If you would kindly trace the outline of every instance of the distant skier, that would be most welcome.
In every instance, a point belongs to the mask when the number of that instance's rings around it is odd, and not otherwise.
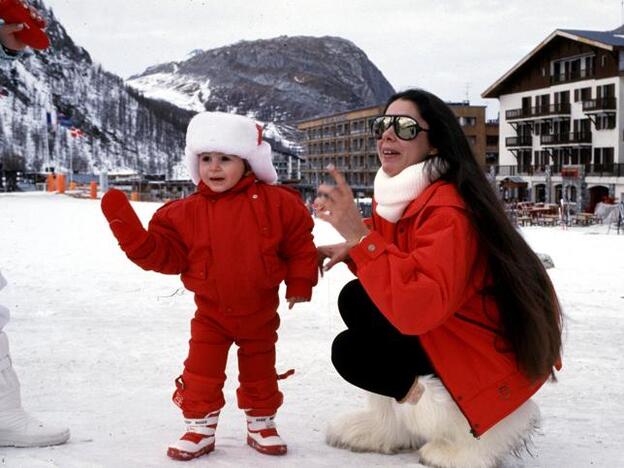
[[[283,400],[275,367],[275,346],[280,319],[277,310],[279,303],[278,291],[281,281],[286,281],[286,297],[290,309],[296,303],[310,300],[312,288],[317,282],[317,257],[312,235],[313,221],[300,196],[290,189],[274,185],[277,175],[271,161],[271,148],[262,138],[262,129],[255,121],[243,116],[217,112],[204,112],[195,116],[188,126],[186,138],[186,155],[189,172],[198,190],[188,197],[166,204],[155,213],[146,232],[122,191],[112,189],[102,198],[102,209],[122,249],[131,260],[142,268],[168,274],[181,274],[184,285],[195,293],[196,313],[191,322],[190,348],[183,373],[177,380],[173,401],[182,409],[187,427],[186,433],[167,450],[171,458],[185,460],[196,458],[213,451],[219,413],[225,403],[222,391],[228,351],[233,342],[238,345],[239,387],[237,391],[238,406],[247,414],[247,443],[261,453],[275,455],[285,454],[288,448],[275,429],[274,417]]]

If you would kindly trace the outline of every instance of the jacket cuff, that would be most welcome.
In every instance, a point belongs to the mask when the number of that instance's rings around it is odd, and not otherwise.
[[[368,235],[361,240],[359,244],[356,245],[349,250],[349,256],[353,261],[357,270],[358,270],[364,266],[369,262],[375,259],[385,252],[386,248],[386,243],[382,236],[375,231],[371,231]]]
[[[16,59],[20,57],[25,54],[21,51],[13,51],[6,48],[0,44],[0,60],[4,60],[11,61]]]
[[[312,283],[306,280],[302,279],[293,279],[287,281],[286,298],[297,297],[303,297],[310,301],[312,292]]]
[[[14,51],[5,47],[4,45],[0,43],[0,60],[9,60],[11,61],[24,55],[23,51]],[[0,26],[4,25],[5,21],[1,18],[0,19]]]

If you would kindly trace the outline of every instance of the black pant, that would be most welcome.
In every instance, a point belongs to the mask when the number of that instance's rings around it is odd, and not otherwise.
[[[344,286],[339,296],[338,303],[339,311],[348,329],[340,333],[335,339],[332,346],[332,361],[336,369],[343,378],[352,384],[368,391],[401,400],[405,397],[417,376],[435,373],[418,337],[401,334],[383,315],[373,303],[358,280],[353,280]]]

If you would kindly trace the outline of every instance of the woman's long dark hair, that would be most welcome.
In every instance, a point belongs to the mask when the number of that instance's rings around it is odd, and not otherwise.
[[[443,101],[430,93],[417,89],[411,89],[392,95],[385,108],[398,99],[411,101],[429,126],[428,137],[431,145],[438,150],[439,158],[431,159],[430,171],[434,163],[443,174],[442,179],[454,184],[466,204],[470,218],[478,234],[483,251],[487,258],[493,282],[490,292],[495,298],[499,307],[502,332],[515,354],[520,370],[531,379],[540,379],[550,374],[554,377],[553,367],[560,357],[561,347],[562,313],[554,288],[542,263],[512,224],[505,213],[502,204],[474,155],[454,113]]]

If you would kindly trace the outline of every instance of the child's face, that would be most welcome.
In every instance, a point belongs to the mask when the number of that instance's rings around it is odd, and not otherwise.
[[[216,152],[208,152],[199,155],[199,172],[201,180],[214,192],[224,192],[235,186],[245,173],[245,165],[243,159],[237,156]]]

